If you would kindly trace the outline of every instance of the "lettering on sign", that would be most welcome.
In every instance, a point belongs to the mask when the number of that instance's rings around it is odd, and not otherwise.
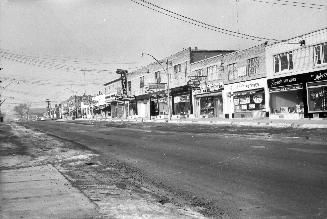
[[[125,95],[127,95],[127,79],[126,74],[124,71],[121,75],[121,81],[122,89],[122,93]]]
[[[327,72],[323,72],[325,73],[320,73],[316,75],[311,75],[311,79],[312,77],[314,81],[319,81],[320,80],[327,79]]]
[[[271,86],[276,86],[288,84],[293,84],[297,82],[297,78],[295,77],[291,77],[293,78],[286,78],[282,79],[282,78],[275,81],[275,80],[271,82]]]

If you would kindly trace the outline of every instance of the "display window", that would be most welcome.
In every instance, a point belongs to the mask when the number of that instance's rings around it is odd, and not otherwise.
[[[299,90],[288,90],[270,93],[270,99],[271,113],[275,114],[284,113],[282,114],[297,113],[302,113],[304,112],[303,93],[302,89],[297,89]]]
[[[209,117],[214,117],[215,115],[215,111],[216,103],[218,102],[218,98],[216,97],[203,97],[201,98],[200,99],[200,114],[203,115],[207,115]]]
[[[327,82],[324,82],[320,83],[308,84],[307,90],[308,108],[309,112],[326,112],[327,110]]]
[[[258,110],[264,110],[265,108],[265,104],[264,89],[260,89],[260,90],[247,91],[234,93],[233,104],[234,102],[234,108],[235,112],[249,111]]]
[[[188,93],[187,95],[183,95],[177,96],[174,97],[174,111],[176,115],[183,115],[190,114],[191,108],[190,97]]]

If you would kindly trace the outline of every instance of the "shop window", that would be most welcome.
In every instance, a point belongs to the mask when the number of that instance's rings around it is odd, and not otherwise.
[[[144,86],[144,76],[141,76],[140,79],[140,88],[143,88]]]
[[[155,79],[156,83],[161,83],[161,76],[160,71],[156,71],[158,72],[155,72]]]
[[[249,59],[247,61],[247,67],[246,71],[248,76],[254,75],[256,74],[259,67],[259,58],[257,57]]]
[[[237,67],[236,63],[231,63],[233,64],[229,64],[226,66],[227,76],[228,74],[228,79],[231,80],[235,79],[237,76]]]
[[[308,87],[308,102],[309,112],[326,112],[327,110],[327,85],[322,85],[324,86]]]
[[[294,69],[293,68],[293,61],[292,52],[288,52],[280,54],[274,56],[274,72],[276,73],[285,71]]]
[[[238,92],[233,95],[235,95],[233,99],[235,112],[249,111],[256,110],[263,110],[265,109],[265,105],[264,90],[262,89],[256,91],[252,91]]]
[[[327,62],[327,43],[323,43],[325,44],[316,45],[314,48],[314,63],[315,65],[326,64]]]

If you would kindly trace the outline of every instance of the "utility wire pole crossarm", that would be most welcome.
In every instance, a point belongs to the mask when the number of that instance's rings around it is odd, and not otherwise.
[[[167,97],[168,113],[168,120],[171,120],[170,97],[170,77],[168,69],[169,65],[169,62],[167,58],[166,63],[166,67],[157,59],[152,55],[147,53],[144,53],[142,52],[141,56],[147,55],[153,58],[162,68],[166,74],[167,76]]]

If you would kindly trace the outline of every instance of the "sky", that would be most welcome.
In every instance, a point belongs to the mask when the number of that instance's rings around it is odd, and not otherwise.
[[[119,77],[114,73],[117,68],[132,70],[154,61],[149,57],[141,57],[142,52],[149,53],[159,59],[189,47],[203,49],[244,49],[263,42],[239,38],[223,34],[186,23],[158,13],[137,4],[130,0],[0,0],[0,49],[9,53],[23,55],[20,57],[37,57],[37,62],[20,63],[22,58],[14,60],[0,57],[0,65],[3,69],[0,73],[0,93],[2,99],[7,98],[0,110],[10,114],[14,105],[20,103],[27,103],[34,107],[46,107],[45,99],[50,99],[53,104],[61,102],[74,94],[94,94],[105,89],[103,84]],[[327,0],[173,0],[147,0],[153,3],[175,12],[225,29],[257,36],[281,40],[286,39],[315,30],[327,27],[327,6],[321,9],[293,6],[290,2],[306,3],[312,6],[320,5],[327,5]],[[281,6],[281,1],[289,4]],[[59,68],[60,64],[66,67]]]

